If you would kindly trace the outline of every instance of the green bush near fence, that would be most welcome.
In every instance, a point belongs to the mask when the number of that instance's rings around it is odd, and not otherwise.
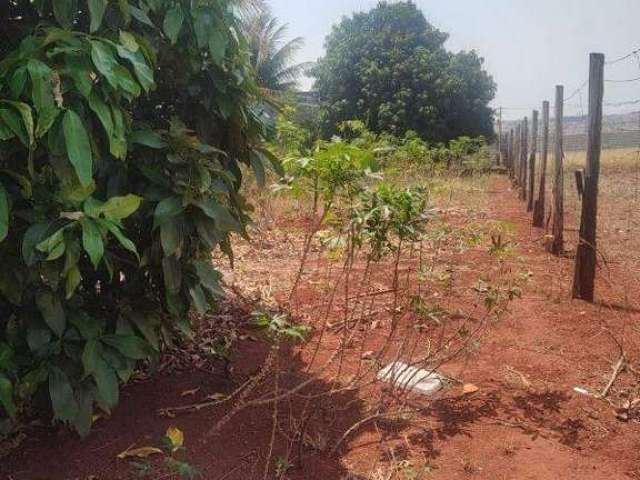
[[[243,234],[250,207],[239,191],[242,180],[241,163],[253,169],[259,182],[264,182],[266,166],[275,160],[261,147],[263,128],[253,108],[257,92],[241,30],[237,1],[225,0],[192,2],[187,0],[20,0],[9,3],[7,16],[0,20],[0,168],[0,291],[0,427],[5,434],[32,406],[51,407],[55,420],[70,424],[82,434],[89,432],[95,408],[109,411],[118,403],[119,385],[129,379],[138,361],[156,358],[163,345],[173,342],[177,333],[189,335],[189,312],[206,313],[222,293],[210,251],[218,247],[231,256],[231,234]]]

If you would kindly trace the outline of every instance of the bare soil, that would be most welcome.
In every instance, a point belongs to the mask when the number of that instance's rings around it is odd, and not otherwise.
[[[306,479],[485,479],[489,480],[640,479],[640,418],[625,406],[639,396],[637,371],[640,357],[640,312],[619,298],[620,285],[637,284],[621,266],[598,278],[598,302],[592,305],[569,299],[573,262],[569,255],[557,259],[544,252],[544,232],[531,228],[529,216],[504,177],[492,177],[486,190],[475,195],[474,223],[500,222],[511,225],[512,252],[503,267],[523,277],[523,296],[509,305],[509,312],[493,323],[473,352],[442,366],[446,374],[461,380],[435,399],[413,397],[414,415],[362,423],[334,454],[330,451],[346,430],[369,414],[371,402],[382,393],[380,385],[346,389],[313,403],[313,415],[302,416],[308,396],[321,392],[336,378],[335,364],[325,371],[310,368],[311,361],[320,366],[342,340],[342,333],[328,332],[316,343],[318,334],[305,346],[283,348],[278,357],[279,389],[295,386],[301,379],[313,377],[310,387],[284,400],[276,413],[270,403],[241,410],[216,432],[211,429],[237,404],[229,401],[196,412],[159,416],[161,409],[205,401],[208,396],[231,393],[258,372],[270,356],[271,346],[249,324],[253,304],[284,304],[297,267],[302,238],[302,225],[275,222],[265,240],[240,249],[236,273],[226,275],[229,284],[244,284],[244,296],[201,324],[201,333],[231,322],[235,338],[230,370],[220,362],[202,361],[196,349],[184,366],[178,362],[152,378],[142,377],[122,391],[120,407],[108,418],[98,419],[89,438],[81,440],[71,432],[36,423],[27,429],[19,447],[0,461],[0,477],[8,480],[47,479],[138,479],[130,462],[116,457],[130,447],[157,445],[169,425],[184,431],[186,450],[179,455],[209,480],[236,480],[269,478]],[[482,309],[470,291],[477,278],[497,269],[486,239],[462,250],[448,252],[445,259],[458,285],[442,301],[449,311]],[[329,261],[316,256],[290,307],[298,319],[309,319],[326,298],[323,282],[336,280]],[[360,369],[365,349],[377,352],[384,338],[391,297],[377,304],[378,318],[371,321],[372,339],[339,363],[347,373]],[[575,386],[597,394],[606,386],[623,349],[629,365],[619,374],[605,401],[574,391]],[[455,227],[470,221],[468,211],[454,200],[440,215]],[[165,470],[159,458],[150,457],[151,478],[178,478]],[[300,429],[299,418],[309,419],[304,440],[297,443],[287,436]],[[415,318],[407,312],[401,316],[404,336],[413,332]],[[371,274],[382,289],[390,273],[384,267]],[[253,392],[258,399],[273,392],[273,379]],[[471,395],[462,392],[462,384],[472,384],[480,389]],[[361,265],[353,270],[354,291],[363,272]],[[330,318],[340,319],[342,304],[337,300]],[[287,467],[275,468],[279,458],[287,459]],[[401,263],[409,272],[412,256]],[[278,429],[272,431],[274,415]],[[265,459],[270,459],[266,475]]]

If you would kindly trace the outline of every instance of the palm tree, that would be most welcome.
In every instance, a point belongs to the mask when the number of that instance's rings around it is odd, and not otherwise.
[[[246,11],[243,21],[245,34],[252,56],[252,63],[256,71],[258,84],[261,88],[272,94],[282,93],[294,89],[300,76],[309,68],[310,63],[293,63],[294,58],[305,42],[300,36],[289,41],[285,40],[288,25],[279,25],[278,19],[274,17],[267,6],[263,2],[261,6]]]

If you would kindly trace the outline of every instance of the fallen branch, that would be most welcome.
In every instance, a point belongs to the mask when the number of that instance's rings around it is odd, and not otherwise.
[[[208,401],[176,407],[169,407],[158,409],[158,414],[167,417],[172,418],[179,413],[189,413],[198,412],[204,409],[211,408],[225,403],[232,399],[246,387],[250,383],[253,381],[253,377],[252,377],[231,393],[223,397]]]
[[[623,351],[617,363],[614,368],[612,375],[608,383],[601,393],[599,394],[599,398],[603,399],[607,397],[610,390],[625,366],[626,360],[625,354]]]

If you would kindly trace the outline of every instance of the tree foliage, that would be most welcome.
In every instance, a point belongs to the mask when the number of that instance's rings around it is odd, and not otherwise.
[[[107,411],[117,405],[119,384],[128,380],[137,362],[157,356],[163,344],[172,342],[177,332],[189,333],[189,311],[206,312],[221,294],[220,276],[211,263],[211,250],[218,247],[231,256],[230,235],[243,233],[250,208],[239,192],[244,163],[263,179],[266,166],[276,162],[261,146],[264,132],[254,108],[258,91],[240,23],[242,1],[228,0],[12,0],[0,26],[0,259],[4,267],[0,273],[0,417],[20,414],[37,392],[46,393],[55,419],[73,425],[81,434],[89,431],[95,406]]]
[[[249,46],[251,54],[251,61],[257,76],[257,82],[259,86],[272,92],[282,92],[294,89],[300,76],[309,65],[305,63],[295,63],[294,58],[304,44],[304,40],[300,36],[289,40],[284,40],[289,26],[279,24],[278,18],[274,17],[267,5],[263,4],[256,8],[250,9],[243,19],[243,27]]]
[[[326,137],[334,134],[336,125],[345,120],[360,119],[374,132],[387,132],[403,137],[406,131],[413,130],[426,140],[444,141],[464,135],[473,136],[492,136],[493,113],[488,105],[495,95],[495,82],[483,69],[483,60],[474,52],[449,53],[443,46],[448,36],[428,23],[423,14],[412,2],[382,3],[367,13],[358,13],[341,21],[326,39],[326,54],[312,71],[323,105],[322,114],[323,132]]]

